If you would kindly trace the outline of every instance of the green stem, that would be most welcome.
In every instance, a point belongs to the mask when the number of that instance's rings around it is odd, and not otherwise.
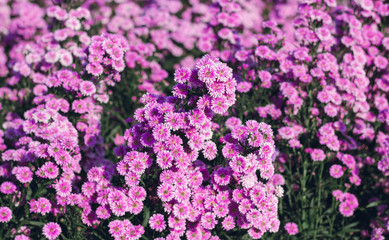
[[[324,162],[321,162],[320,165],[320,172],[318,178],[318,196],[317,207],[319,211],[319,215],[317,216],[322,216],[321,200],[322,186],[322,178],[324,166]],[[317,217],[316,220],[314,234],[314,240],[316,240],[316,237],[319,223],[321,219],[320,217]]]

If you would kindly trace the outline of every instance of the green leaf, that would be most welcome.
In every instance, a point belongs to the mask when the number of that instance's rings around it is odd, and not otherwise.
[[[42,227],[46,224],[41,222],[35,221],[29,221],[29,225],[35,226]]]
[[[381,204],[383,202],[379,201],[374,201],[376,202],[373,202],[367,205],[366,208],[376,207],[377,206]]]
[[[144,219],[142,223],[142,226],[145,227],[146,227],[147,224],[149,220],[150,216],[150,209],[146,207],[144,207],[143,210],[143,219]]]

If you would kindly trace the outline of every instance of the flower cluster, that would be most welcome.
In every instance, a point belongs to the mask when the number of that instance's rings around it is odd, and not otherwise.
[[[208,55],[197,61],[194,69],[180,68],[175,73],[176,86],[173,87],[173,96],[161,97],[146,95],[140,100],[146,105],[136,110],[134,116],[138,123],[127,130],[124,136],[126,147],[116,149],[117,154],[124,157],[117,165],[117,172],[125,178],[126,188],[122,190],[103,190],[109,201],[98,202],[116,216],[123,216],[127,212],[137,215],[141,212],[148,196],[154,200],[155,193],[164,208],[154,207],[155,212],[149,219],[150,229],[161,233],[168,229],[169,236],[175,237],[186,235],[187,239],[195,239],[200,235],[207,236],[221,223],[224,230],[232,230],[236,226],[248,228],[251,237],[258,238],[266,231],[277,231],[280,223],[277,218],[277,206],[278,200],[275,194],[282,195],[282,188],[274,186],[271,181],[267,184],[257,178],[256,172],[259,171],[264,182],[275,174],[271,157],[274,151],[273,133],[269,125],[252,120],[243,125],[238,122],[227,121],[227,125],[232,131],[221,140],[225,145],[222,150],[223,157],[219,157],[216,143],[212,140],[215,123],[211,121],[215,114],[224,114],[235,101],[235,80],[232,75],[232,70],[216,58]],[[118,227],[122,222],[110,221],[110,231],[113,237],[125,237],[124,232]],[[142,188],[141,179],[148,179],[148,186],[154,186],[149,189]],[[160,213],[162,209],[166,215]]]

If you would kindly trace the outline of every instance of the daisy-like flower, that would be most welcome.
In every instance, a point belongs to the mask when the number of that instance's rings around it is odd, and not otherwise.
[[[129,191],[129,197],[135,201],[144,201],[146,197],[146,191],[143,187],[137,186],[133,186]]]
[[[258,239],[262,238],[262,237],[264,233],[264,232],[256,228],[250,228],[248,231],[249,235],[254,239]]]
[[[156,161],[159,166],[163,169],[167,169],[171,167],[173,163],[173,157],[171,153],[167,151],[162,151],[157,154],[157,159]]]
[[[184,202],[188,202],[190,198],[191,194],[191,193],[190,189],[186,186],[177,186],[174,193],[174,197],[177,201],[181,203]]]
[[[162,214],[155,214],[150,217],[149,222],[150,228],[159,232],[162,232],[166,227],[166,223]]]
[[[211,141],[208,141],[204,143],[203,154],[206,159],[211,160],[215,159],[215,158],[217,154],[217,148],[215,143]]]
[[[212,213],[208,212],[204,214],[203,214],[200,222],[202,227],[209,230],[213,229],[217,223],[216,216]]]
[[[46,224],[45,224],[42,230],[44,236],[50,240],[54,240],[55,239],[61,234],[62,230],[59,224],[54,222],[50,222]]]
[[[82,81],[80,84],[79,89],[80,87],[80,92],[85,96],[90,96],[96,92],[96,88],[94,84],[92,82],[88,81]]]
[[[145,132],[147,133],[143,133],[140,140],[143,145],[148,147],[152,147],[155,142],[155,140],[153,136],[150,132]]]
[[[177,69],[174,74],[174,81],[177,81],[175,82],[183,84],[185,83],[189,80],[192,73],[192,71],[188,68],[184,67],[180,67],[182,68]]]
[[[153,130],[153,137],[158,141],[163,141],[169,138],[171,134],[169,128],[164,124],[159,124],[155,126]]]
[[[5,223],[10,221],[12,217],[12,212],[10,208],[6,207],[0,207],[0,221],[1,223]]]
[[[193,150],[198,151],[203,149],[204,145],[204,139],[200,134],[196,133],[189,137],[188,145],[193,149]]]
[[[222,225],[223,229],[227,230],[225,231],[233,230],[231,229],[235,228],[235,222],[233,217],[231,216],[227,216],[227,218],[226,216],[222,222]]]
[[[330,175],[334,178],[339,178],[343,176],[344,172],[342,168],[344,168],[341,165],[335,164],[330,167]]]
[[[228,213],[228,207],[225,205],[217,205],[213,208],[215,209],[213,210],[215,215],[220,218],[225,217]]]
[[[211,110],[217,114],[224,114],[227,110],[229,106],[227,105],[227,101],[226,97],[222,96],[222,97],[212,99],[211,106]]]
[[[186,221],[184,219],[180,219],[172,216],[171,214],[168,219],[168,224],[170,228],[177,230],[185,230],[185,225]]]
[[[59,170],[56,164],[52,162],[46,162],[41,168],[41,169],[44,174],[44,178],[45,177],[49,179],[53,179],[57,177],[58,175]]]
[[[108,225],[109,229],[109,233],[110,233],[112,237],[117,238],[118,238],[124,235],[125,231],[125,229],[122,221],[118,220],[113,220],[115,221],[111,221]]]
[[[212,82],[207,84],[207,88],[210,95],[210,96],[214,98],[221,97],[225,94],[225,84],[221,82]]]
[[[37,212],[43,214],[41,215],[46,215],[47,212],[48,214],[51,210],[52,205],[51,204],[49,200],[43,197],[42,197],[38,199],[37,203],[36,203],[38,208]]]
[[[229,184],[231,179],[231,171],[226,168],[220,167],[222,168],[217,169],[215,173],[214,174],[214,179],[216,183],[222,186],[225,186]]]
[[[212,65],[206,65],[202,67],[201,67],[198,72],[199,80],[206,83],[211,83],[215,81],[217,76],[215,69],[216,68]]]
[[[55,185],[54,187],[56,190],[58,195],[62,197],[64,197],[68,196],[71,192],[72,189],[70,181],[64,179],[60,179]]]
[[[16,174],[16,179],[20,181],[22,183],[28,183],[32,181],[33,177],[33,173],[30,169],[29,167],[18,167]]]
[[[173,199],[174,195],[174,189],[172,185],[165,183],[163,183],[158,187],[157,192],[158,196],[162,201],[167,202]]]
[[[285,229],[289,235],[295,235],[299,232],[297,224],[293,222],[288,222],[287,224],[286,222],[284,229],[285,227]]]
[[[135,186],[139,183],[140,180],[140,176],[137,174],[133,172],[130,172],[125,175],[125,179],[126,185],[130,187]]]
[[[196,127],[198,128],[204,125],[205,121],[207,120],[205,115],[203,111],[199,109],[196,109],[192,110],[188,117],[191,125]]]
[[[9,195],[9,194],[13,194],[17,189],[16,185],[14,183],[7,181],[3,182],[0,186],[0,189],[1,193]]]
[[[142,175],[147,167],[145,161],[144,161],[141,159],[136,159],[136,160],[129,162],[129,168],[130,170],[138,175]]]
[[[180,219],[185,219],[187,218],[189,213],[189,209],[187,205],[188,204],[179,203],[181,204],[175,204],[173,207],[173,212],[174,216]]]
[[[246,169],[247,165],[246,163],[246,159],[242,156],[238,155],[240,156],[233,157],[229,164],[233,171],[241,173],[242,172]]]
[[[130,200],[130,201],[126,202],[128,203],[128,208],[129,212],[135,215],[139,214],[142,211],[143,207],[143,202],[135,201]]]
[[[99,206],[98,208],[97,206],[96,212],[96,216],[99,218],[104,220],[109,218],[111,216],[109,208],[106,206]]]
[[[94,76],[98,76],[102,74],[104,70],[103,66],[100,64],[96,62],[91,62],[93,63],[89,63],[86,67],[87,72],[92,75]]]

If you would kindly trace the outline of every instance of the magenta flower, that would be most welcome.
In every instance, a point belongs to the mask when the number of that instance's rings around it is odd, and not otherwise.
[[[50,240],[54,240],[55,239],[61,234],[62,230],[59,224],[54,222],[50,222],[45,224],[42,230],[43,235]]]
[[[6,207],[0,207],[0,221],[1,223],[5,223],[10,221],[12,217],[12,212],[10,208]]]
[[[13,194],[17,189],[16,185],[14,183],[7,181],[3,182],[0,186],[0,189],[1,193],[9,195],[7,194]]]
[[[331,166],[330,171],[330,175],[334,178],[338,178],[342,177],[344,173],[341,165],[335,164]]]
[[[295,234],[299,233],[298,227],[296,223],[292,222],[289,222],[285,224],[285,229],[289,235],[297,235]]]

